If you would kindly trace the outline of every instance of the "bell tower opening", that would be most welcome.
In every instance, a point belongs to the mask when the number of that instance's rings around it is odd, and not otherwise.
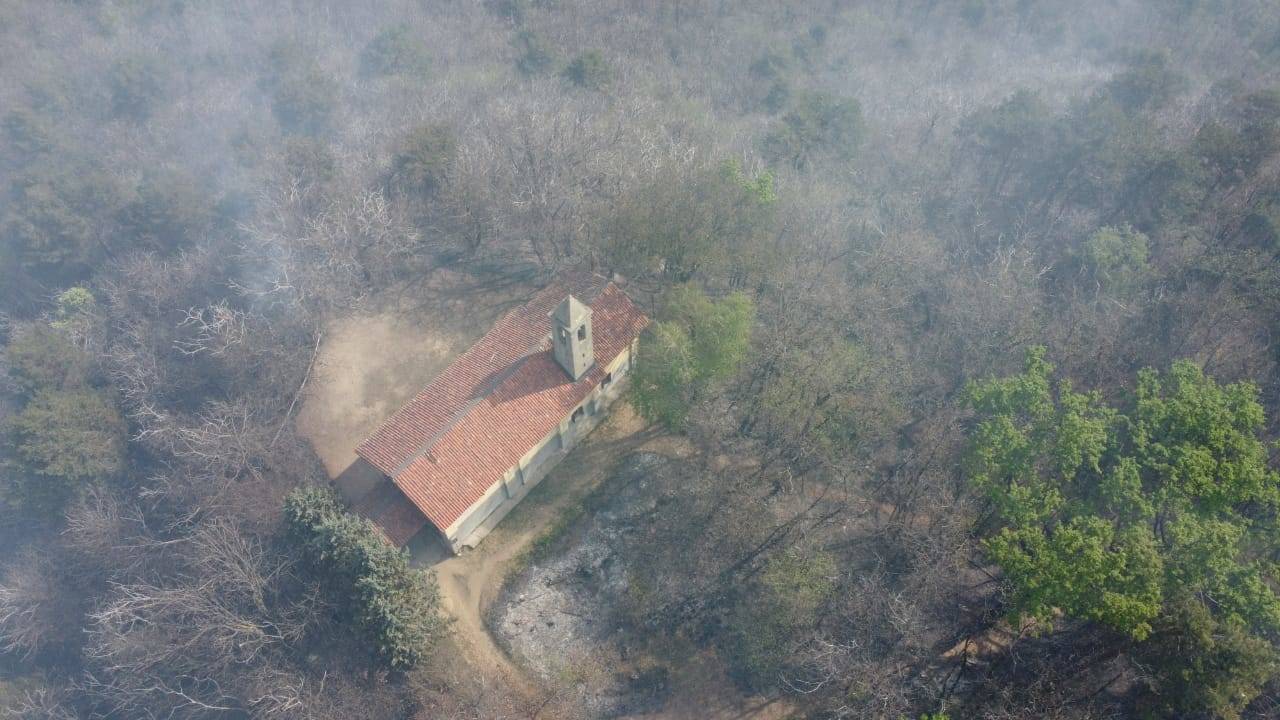
[[[579,380],[594,364],[594,355],[591,322],[592,309],[569,294],[551,314],[553,347],[555,359],[574,381]]]

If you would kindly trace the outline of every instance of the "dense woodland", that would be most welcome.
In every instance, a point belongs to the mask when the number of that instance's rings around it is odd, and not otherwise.
[[[0,0],[0,716],[19,718],[571,718],[581,711],[550,687],[545,698],[519,697],[455,667],[436,650],[449,632],[430,573],[413,569],[327,491],[325,471],[293,425],[297,394],[325,325],[384,293],[448,273],[467,288],[543,282],[570,268],[620,274],[658,321],[644,339],[632,403],[660,429],[687,437],[699,451],[660,492],[655,532],[628,549],[638,564],[618,613],[660,648],[716,653],[743,692],[784,699],[804,718],[1280,718],[1280,56],[1280,7],[1268,0],[937,0],[775,2],[763,0],[477,0],[253,3],[186,0]]]

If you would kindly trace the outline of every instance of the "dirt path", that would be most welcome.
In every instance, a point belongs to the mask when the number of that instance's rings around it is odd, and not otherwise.
[[[495,552],[474,552],[448,559],[436,565],[435,569],[445,610],[454,619],[453,640],[471,666],[483,674],[491,674],[502,678],[509,687],[518,688],[528,697],[535,696],[537,689],[524,672],[514,665],[502,650],[495,644],[482,619],[489,597],[501,586],[504,569],[537,534],[532,529],[520,536],[510,538],[510,542]]]

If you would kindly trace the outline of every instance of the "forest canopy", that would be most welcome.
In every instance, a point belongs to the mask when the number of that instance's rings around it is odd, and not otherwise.
[[[0,1],[0,718],[486,719],[631,717],[1089,719],[1280,718],[1280,7],[1268,0],[675,1],[541,0],[204,3],[177,0]],[[354,446],[504,315],[561,277],[590,273],[612,281],[651,319],[608,416],[477,550],[433,555],[431,529],[399,549],[374,524]],[[545,614],[504,619],[518,605]]]

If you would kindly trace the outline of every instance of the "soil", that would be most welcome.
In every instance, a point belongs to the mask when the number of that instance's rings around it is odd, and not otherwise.
[[[524,301],[533,289],[523,283],[478,283],[439,270],[428,280],[414,286],[393,288],[367,302],[361,311],[328,323],[317,355],[315,368],[297,416],[297,430],[311,442],[327,471],[348,499],[355,499],[381,478],[356,462],[355,447],[477,339],[508,309]]]
[[[410,322],[393,308],[346,318],[331,324],[320,347],[311,391],[307,394],[297,420],[299,431],[311,441],[330,475],[335,478],[356,460],[355,446],[432,379],[465,347],[469,339],[454,329]]]

